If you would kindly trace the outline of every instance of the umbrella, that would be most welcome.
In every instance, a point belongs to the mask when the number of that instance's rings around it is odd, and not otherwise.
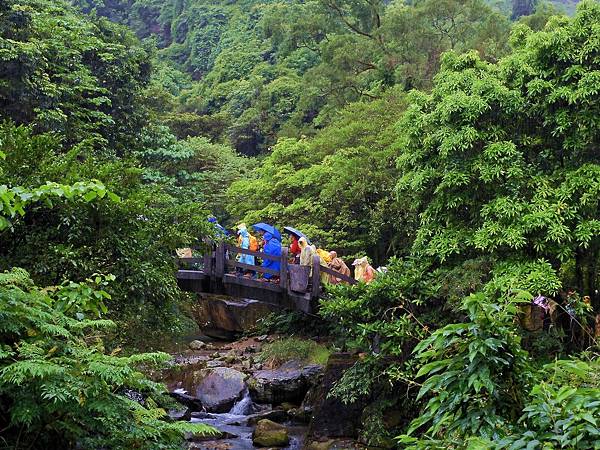
[[[298,230],[294,228],[290,227],[284,227],[284,231],[285,231],[290,234],[296,236],[297,238],[301,238],[304,237],[309,245],[311,244],[309,239],[305,234]]]
[[[251,226],[254,228],[271,234],[277,239],[277,240],[281,242],[281,233],[274,226],[264,223],[258,223]]]
[[[209,217],[208,220],[208,222],[213,224],[216,229],[225,236],[229,236],[230,233],[229,232],[226,228],[219,224],[216,218],[214,217]]]
[[[224,234],[225,236],[229,236],[230,234],[228,230],[224,227],[217,223],[215,226],[216,226],[217,230]]]

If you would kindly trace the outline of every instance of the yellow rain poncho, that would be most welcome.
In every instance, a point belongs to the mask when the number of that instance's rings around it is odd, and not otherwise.
[[[368,283],[372,282],[376,275],[376,273],[372,266],[369,264],[368,257],[364,255],[364,257],[355,260],[352,265],[355,266],[355,279],[360,282]]]
[[[318,248],[316,251],[321,260],[321,265],[326,265],[331,262],[331,256],[329,252],[323,249]]]
[[[313,262],[313,253],[314,255],[313,247],[308,245],[306,238],[303,237],[299,239],[298,244],[301,250],[300,257],[300,265],[309,266],[312,268]]]

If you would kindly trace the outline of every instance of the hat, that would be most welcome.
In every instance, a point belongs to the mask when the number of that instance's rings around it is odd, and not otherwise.
[[[247,227],[245,223],[240,223],[237,227],[238,231],[239,230],[247,229]]]
[[[355,260],[352,264],[354,266],[366,264],[368,264],[368,258],[369,257],[365,256],[364,257],[356,259]]]

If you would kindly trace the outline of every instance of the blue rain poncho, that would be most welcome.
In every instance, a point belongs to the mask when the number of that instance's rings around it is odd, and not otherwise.
[[[241,248],[245,249],[249,249],[250,243],[250,236],[247,230],[244,228],[238,231],[241,238],[239,244]],[[255,265],[255,260],[254,256],[243,254],[238,254],[237,258],[239,262],[244,264]]]
[[[282,248],[280,242],[276,239],[269,233],[265,233],[264,237],[265,243],[264,249],[263,251],[266,255],[270,255],[280,257]],[[262,267],[270,269],[280,271],[280,260],[273,260],[263,259]],[[269,279],[275,276],[270,274],[266,273],[263,274],[264,278]]]

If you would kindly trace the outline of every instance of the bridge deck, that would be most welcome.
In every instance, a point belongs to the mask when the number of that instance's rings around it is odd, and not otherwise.
[[[309,280],[304,279],[304,285],[299,289],[296,277],[296,271],[292,271],[288,262],[287,248],[282,248],[282,256],[272,256],[262,253],[240,248],[220,242],[213,250],[208,252],[201,258],[179,258],[180,266],[187,264],[193,266],[186,269],[180,269],[177,274],[178,284],[182,290],[190,292],[228,295],[233,297],[253,299],[288,309],[294,309],[309,313],[314,312],[323,291],[321,280],[321,273],[326,273],[332,275],[347,283],[356,284],[354,279],[338,273],[327,267],[321,266],[318,255],[314,257],[312,274]],[[263,259],[276,260],[280,262],[280,270],[276,271],[258,266],[252,266],[240,263],[235,258],[235,254],[248,254]],[[267,273],[273,276],[274,281],[261,280],[242,276],[242,274],[252,272],[261,275]]]

